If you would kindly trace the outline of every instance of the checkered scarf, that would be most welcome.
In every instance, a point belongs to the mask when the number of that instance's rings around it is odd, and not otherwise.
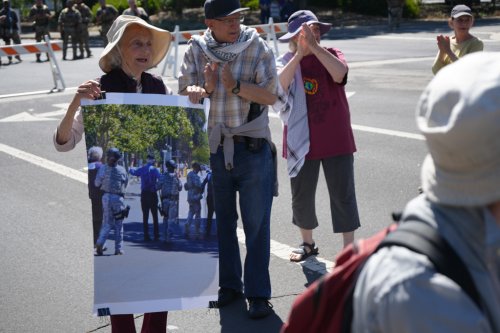
[[[209,61],[219,63],[223,63],[232,61],[256,39],[260,37],[255,29],[241,25],[241,32],[237,41],[233,43],[220,43],[215,40],[210,29],[207,29],[203,35],[201,36],[196,35],[192,36],[193,42],[199,46]]]

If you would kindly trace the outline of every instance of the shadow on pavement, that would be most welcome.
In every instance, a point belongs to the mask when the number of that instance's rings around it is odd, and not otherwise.
[[[220,309],[219,308],[220,316],[221,333],[232,333],[236,332],[241,333],[253,333],[257,332],[262,333],[278,333],[283,325],[283,322],[279,316],[275,313],[265,318],[254,320],[248,317],[246,300],[242,298]]]

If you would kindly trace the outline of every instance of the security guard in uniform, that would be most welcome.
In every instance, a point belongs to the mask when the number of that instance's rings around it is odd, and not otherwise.
[[[74,3],[73,0],[68,0],[66,3],[66,7],[61,12],[59,18],[59,26],[60,30],[63,40],[63,60],[66,60],[67,51],[69,38],[71,38],[72,47],[73,51],[73,60],[76,60],[78,58],[76,53],[77,43],[79,39],[78,34],[78,28],[82,20],[80,12],[73,7]]]
[[[114,6],[110,5],[106,5],[106,0],[100,0],[101,7],[97,10],[96,15],[96,22],[101,25],[100,34],[102,38],[104,43],[105,48],[108,42],[106,35],[115,19],[119,15],[118,11]]]
[[[80,53],[80,58],[84,57],[83,53],[84,46],[88,57],[92,56],[89,45],[89,35],[88,26],[92,19],[92,13],[89,7],[84,4],[82,0],[76,0],[76,4],[75,4],[74,8],[80,12],[82,18],[82,22],[80,24],[78,28],[78,33],[79,39],[78,41]]]
[[[49,22],[52,16],[48,7],[48,6],[43,3],[43,0],[36,0],[36,3],[32,7],[29,14],[29,20],[34,22],[35,36],[36,42],[42,42],[45,35],[48,35],[50,38],[49,27]],[[36,62],[41,63],[41,54],[37,52],[36,57]],[[49,60],[47,53],[47,61]]]

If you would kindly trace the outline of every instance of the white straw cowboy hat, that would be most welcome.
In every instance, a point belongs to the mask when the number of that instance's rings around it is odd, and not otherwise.
[[[158,65],[165,56],[168,50],[172,37],[171,33],[169,31],[161,29],[149,24],[139,17],[126,15],[121,15],[116,18],[107,34],[108,43],[100,57],[99,65],[102,70],[107,73],[112,70],[110,58],[109,54],[114,47],[118,44],[122,37],[126,28],[132,24],[138,24],[150,30],[152,35],[152,67]]]
[[[431,201],[454,206],[484,206],[500,200],[500,53],[477,52],[466,56],[442,69],[429,84],[421,96],[417,110],[417,125],[425,137],[429,152],[422,166],[422,186],[425,194]]]

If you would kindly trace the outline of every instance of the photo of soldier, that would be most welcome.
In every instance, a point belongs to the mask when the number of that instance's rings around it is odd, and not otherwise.
[[[189,210],[186,223],[184,225],[186,237],[189,237],[193,221],[194,219],[195,225],[195,236],[200,236],[201,212],[201,200],[203,196],[203,189],[200,178],[199,173],[201,170],[200,164],[196,162],[192,162],[192,169],[187,175],[187,181],[185,184],[185,188],[187,191],[187,201],[189,205]]]
[[[49,28],[49,22],[52,16],[48,7],[48,6],[43,3],[43,0],[36,0],[36,3],[32,7],[29,14],[29,20],[33,22],[35,33],[35,38],[36,42],[42,42],[44,39],[45,34],[50,37]],[[40,53],[36,53],[36,62],[40,63],[42,62]],[[46,61],[49,61],[48,53],[46,53]]]
[[[78,42],[80,53],[79,59],[84,59],[84,51],[83,53],[84,47],[88,58],[92,56],[89,45],[89,35],[88,26],[92,19],[92,13],[89,7],[83,3],[83,0],[76,0],[76,4],[75,4],[74,8],[80,12],[82,20],[78,27],[78,31],[77,33],[79,38]]]
[[[144,241],[151,241],[149,234],[149,213],[151,213],[153,219],[154,237],[155,241],[159,240],[158,204],[157,184],[160,177],[160,172],[155,166],[155,158],[153,154],[148,154],[147,159],[147,163],[143,166],[139,168],[129,168],[129,173],[134,176],[139,176],[141,180],[141,205],[143,216],[143,221]]]
[[[111,229],[114,229],[115,243],[115,255],[122,255],[123,231],[123,219],[128,216],[129,207],[124,204],[124,196],[128,182],[128,177],[126,171],[118,162],[122,156],[120,150],[116,148],[110,148],[107,152],[107,163],[100,168],[95,179],[95,186],[100,188],[104,193],[102,198],[103,214],[103,222],[98,239],[96,243],[96,252],[98,256],[103,255],[103,249],[107,238]]]
[[[118,16],[118,10],[112,5],[107,5],[105,0],[99,0],[101,7],[97,10],[96,15],[96,23],[101,26],[100,32],[105,48],[108,43],[107,34],[112,25],[114,21]]]
[[[79,26],[82,22],[82,18],[80,12],[74,8],[74,0],[68,0],[66,3],[66,7],[61,12],[58,20],[59,28],[63,42],[63,60],[66,60],[69,38],[71,41],[73,52],[73,60],[78,59],[77,52],[77,44],[79,40],[78,32]]]
[[[99,170],[103,165],[101,161],[103,153],[102,147],[94,146],[88,150],[88,183],[89,197],[91,201],[92,216],[93,228],[93,244],[95,245],[97,241],[102,224],[103,216],[103,210],[102,201],[103,191],[99,187],[95,185],[95,181],[97,174]]]
[[[178,165],[172,160],[166,161],[166,171],[161,175],[158,183],[157,184],[157,188],[160,192],[161,204],[161,212],[163,217],[164,239],[165,242],[169,242],[173,234],[172,228],[174,224],[178,224],[178,209],[179,193],[182,189],[182,184],[176,171]]]
[[[10,2],[7,0],[3,0],[3,7],[0,11],[0,36],[6,44],[4,45],[11,45],[11,40],[15,44],[21,44],[19,33],[19,28],[18,24],[19,20],[18,16],[15,11],[10,8]],[[12,64],[12,56],[8,56],[8,64]],[[20,62],[22,61],[20,56],[16,54],[15,58]]]

